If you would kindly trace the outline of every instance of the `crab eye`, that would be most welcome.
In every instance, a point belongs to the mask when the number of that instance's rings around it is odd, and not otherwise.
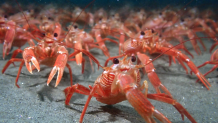
[[[159,37],[161,38],[162,36],[160,33]]]
[[[74,25],[74,28],[77,29],[79,27],[76,25]]]
[[[119,64],[119,60],[116,58],[114,58],[113,61],[114,64]]]
[[[4,15],[4,18],[8,18],[8,16],[6,15]]]
[[[140,35],[141,33],[141,35],[145,35],[144,31],[141,31]]]
[[[48,17],[48,20],[52,20],[52,18],[50,17]]]
[[[57,37],[59,35],[56,33],[54,33],[54,37]]]
[[[45,33],[42,33],[42,36],[45,37]]]
[[[134,56],[132,56],[131,59],[132,62],[135,62],[136,61],[136,57]]]

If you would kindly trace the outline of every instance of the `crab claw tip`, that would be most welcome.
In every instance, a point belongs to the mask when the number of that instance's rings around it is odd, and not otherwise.
[[[35,57],[33,57],[32,56],[31,61],[38,71],[39,73],[40,69],[39,64]]]
[[[59,83],[57,83],[56,82],[55,87],[57,87]]]

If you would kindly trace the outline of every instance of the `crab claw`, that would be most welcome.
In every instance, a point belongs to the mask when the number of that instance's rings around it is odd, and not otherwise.
[[[81,65],[82,63],[82,52],[79,53],[75,56],[77,65]]]
[[[63,74],[63,70],[65,69],[55,66],[54,66],[51,72],[47,81],[47,85],[49,85],[49,84],[56,73],[58,70],[58,74],[56,82],[55,87],[59,84]]]
[[[82,52],[79,52],[79,53],[75,55],[77,65],[81,65],[82,63],[82,54],[83,56]],[[80,41],[76,42],[78,43],[75,43],[74,48],[80,50],[82,49],[82,45]],[[78,40],[80,39],[76,39]]]
[[[3,50],[3,59],[4,59],[8,51],[8,46],[6,41],[4,41]]]
[[[8,29],[6,33],[3,47],[3,59],[4,59],[6,54],[8,54],[11,48],[15,35],[15,22],[11,21],[10,21],[7,23]]]
[[[66,65],[68,58],[67,54],[62,53],[64,54],[59,54],[57,58],[54,66],[51,72],[47,81],[47,85],[49,85],[49,84],[53,78],[57,71],[58,71],[58,74],[55,86],[56,88],[57,86],[60,82],[61,78],[62,78],[64,69]]]
[[[23,55],[23,59],[24,59],[27,70],[32,74],[32,70],[31,63],[32,61],[32,63],[38,71],[39,72],[40,71],[40,67],[38,62],[33,51],[33,49],[29,48],[25,48],[27,49],[24,49]]]
[[[39,64],[35,57],[32,57],[30,60],[30,62],[27,62],[27,60],[25,60],[25,63],[28,71],[32,74],[32,70],[31,63],[32,61],[32,63],[36,68],[38,71],[39,73],[40,69]]]

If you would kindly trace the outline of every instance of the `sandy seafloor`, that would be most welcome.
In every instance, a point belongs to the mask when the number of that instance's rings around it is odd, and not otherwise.
[[[18,83],[20,86],[19,90],[14,84],[19,64],[16,66],[11,65],[4,74],[0,74],[0,122],[41,122],[78,122],[85,103],[86,103],[87,96],[76,94],[73,96],[70,102],[70,107],[66,107],[64,103],[64,93],[62,92],[66,87],[70,85],[69,72],[66,68],[62,79],[58,87],[54,87],[56,79],[53,79],[49,87],[46,82],[51,69],[46,66],[41,66],[41,70],[38,74],[37,70],[31,75],[24,66]],[[196,83],[196,75],[187,75],[182,67],[177,63],[169,67],[168,58],[167,56],[163,56],[153,62],[155,66],[157,74],[162,82],[169,90],[175,99],[183,105],[196,120],[198,123],[213,123],[218,122],[218,71],[215,71],[208,75],[207,78],[211,85],[210,90],[208,90],[200,83]],[[97,101],[94,97],[90,103],[84,118],[84,122],[100,123],[109,122],[125,123],[134,122],[144,122],[143,118],[138,114],[130,104],[126,101],[111,106],[107,106]],[[85,73],[81,75],[81,66],[77,66],[75,62],[70,62],[73,72],[73,82],[78,83],[87,87],[93,84],[98,75],[102,74],[102,69],[97,70],[97,65],[95,64],[96,71],[93,73],[88,62],[86,62]],[[174,107],[168,104],[163,103],[151,100],[151,103],[174,123],[186,122],[190,122],[186,117],[183,122],[180,115]],[[211,55],[208,50],[213,43],[207,39],[203,39],[203,40],[207,47],[207,51],[202,50],[203,54],[199,55],[196,54],[189,42],[185,43],[189,50],[195,57],[192,61],[197,65],[199,65],[208,60],[209,60]],[[107,59],[100,50],[92,49],[91,52],[100,62],[103,65],[106,59]],[[118,51],[118,47],[113,44],[107,43],[108,48],[109,47],[111,56],[117,55]],[[4,60],[0,59],[0,68],[2,69],[6,62],[7,62],[11,55],[10,55]],[[213,67],[212,65],[208,65],[199,70],[204,73]],[[149,93],[155,93],[151,84],[149,82]],[[147,76],[143,75],[142,80],[148,80]],[[2,57],[2,52],[1,50],[0,57]],[[2,49],[2,45],[0,45],[0,49]]]

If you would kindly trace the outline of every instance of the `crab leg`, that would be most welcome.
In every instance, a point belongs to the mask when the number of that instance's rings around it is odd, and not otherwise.
[[[119,45],[119,53],[120,55],[122,50],[123,52],[123,46],[125,39],[125,35],[121,30],[120,32]]]
[[[167,31],[165,32],[166,36],[168,34],[177,34],[175,36],[187,35],[190,40],[191,43],[193,47],[197,54],[201,54],[200,48],[199,47],[197,43],[197,39],[198,39],[197,35],[191,30],[190,29],[188,30],[179,29],[177,30],[171,31],[173,30]],[[206,49],[205,46],[204,46],[201,41],[200,42],[203,46],[204,48],[205,49]],[[177,39],[180,41],[181,41],[181,39]]]
[[[76,49],[76,51],[75,51],[69,55],[69,58],[72,57],[81,52],[88,56],[97,64],[98,64],[98,68],[100,65],[102,67],[97,59],[89,52],[83,49],[78,50],[80,49]]]
[[[194,31],[198,31],[205,32],[208,36],[209,34],[209,38],[210,37],[215,41],[217,42],[218,40],[217,40],[215,31],[213,31],[211,27],[210,27],[204,22],[206,21],[198,18],[196,19],[195,20],[196,23],[194,24],[198,25],[198,24],[202,26],[203,27],[199,29],[201,30],[195,30],[195,28],[193,28]]]
[[[163,102],[170,104],[172,104],[178,111],[181,115],[183,120],[184,120],[184,115],[193,123],[197,123],[195,120],[183,106],[171,97],[165,94],[161,93],[162,94],[147,94],[147,98]]]
[[[88,105],[90,101],[93,96],[93,95],[95,92],[96,90],[97,92],[97,87],[99,86],[94,86],[91,91],[89,96],[84,107],[81,115],[80,118],[79,122],[82,123],[83,119],[84,116],[87,109]]]
[[[23,52],[20,48],[18,49],[17,49],[13,52],[12,57],[13,58],[14,58],[19,54],[17,53],[22,53]]]
[[[73,85],[72,81],[73,82],[72,70],[69,64],[67,63],[66,65],[69,71],[70,76],[71,86]]]
[[[217,42],[213,44],[210,49],[210,54],[214,48],[218,45],[218,42]]]
[[[102,49],[105,56],[110,57],[109,51],[108,50],[106,46],[103,41],[103,39],[102,39],[99,31],[95,31],[95,36],[98,43],[101,48]]]
[[[20,88],[18,84],[17,85],[19,77],[19,76],[24,63],[24,60],[16,58],[13,58],[9,60],[4,67],[2,71],[3,74],[7,68],[8,68],[11,63],[17,62],[21,62],[20,65],[17,75],[16,79],[15,84],[18,88]]]
[[[206,76],[207,75],[216,69],[217,67],[218,69],[218,60],[217,62],[218,58],[218,49],[216,50],[215,50],[213,54],[211,56],[211,61],[207,61],[196,68],[200,68],[208,64],[213,64],[214,66],[210,69],[212,70],[210,70],[203,75]],[[197,82],[200,80],[198,79],[196,82]],[[192,75],[192,70],[191,73]]]
[[[22,53],[23,51],[19,48],[20,49],[16,49],[13,53],[11,58],[15,58],[16,57],[18,53]],[[14,61],[13,64],[15,67]]]
[[[85,95],[89,95],[90,93],[90,89],[83,86],[79,84],[75,84],[75,85],[68,87],[65,89],[64,88],[65,98],[66,96],[65,104],[68,105],[69,105],[70,100],[74,93],[74,92]]]
[[[165,47],[158,47],[155,52],[159,52],[160,53],[164,52],[164,54],[165,54],[176,57],[180,63],[186,70],[187,72],[187,70],[183,62],[185,62],[189,67],[201,81],[208,90],[209,90],[210,85],[211,86],[209,82],[207,80],[200,72],[193,62],[184,54],[183,54],[179,51],[175,49],[170,49],[169,51],[169,48]]]
[[[188,37],[189,38],[192,45],[194,49],[198,55],[201,54],[201,51],[197,43],[197,39],[196,41],[197,37],[197,35],[195,35],[193,31],[189,30],[190,31],[186,31],[186,33]],[[203,47],[205,47],[204,45]]]
[[[179,49],[183,49],[186,53],[188,53],[193,59],[194,57],[188,50],[185,46],[184,44],[185,43],[181,44],[175,48]],[[183,38],[181,37],[183,36],[177,36],[176,39],[179,40],[180,43],[184,42]]]
[[[209,73],[215,70],[218,66],[218,62],[216,61],[206,61],[206,62],[199,66],[197,67],[199,68],[204,66],[208,64],[214,64],[216,66],[213,66],[213,68],[211,70],[204,74],[204,76],[208,75]]]
[[[82,58],[82,73],[81,71],[82,75],[84,72],[85,64],[85,60],[86,59]],[[67,60],[69,61],[76,61],[76,59],[74,58],[70,59]]]
[[[90,57],[89,58],[90,63],[92,70],[93,71],[94,71],[93,64],[93,63]],[[89,47],[86,43],[85,45],[85,49],[89,52]]]
[[[101,42],[108,41],[110,41],[116,44],[118,44],[118,42],[112,39],[109,38],[105,38],[101,40]]]
[[[15,82],[15,85],[19,88],[20,88],[18,84],[17,85],[19,77],[21,72],[21,70],[24,64],[24,60],[22,60],[20,64],[20,65],[17,75]]]

